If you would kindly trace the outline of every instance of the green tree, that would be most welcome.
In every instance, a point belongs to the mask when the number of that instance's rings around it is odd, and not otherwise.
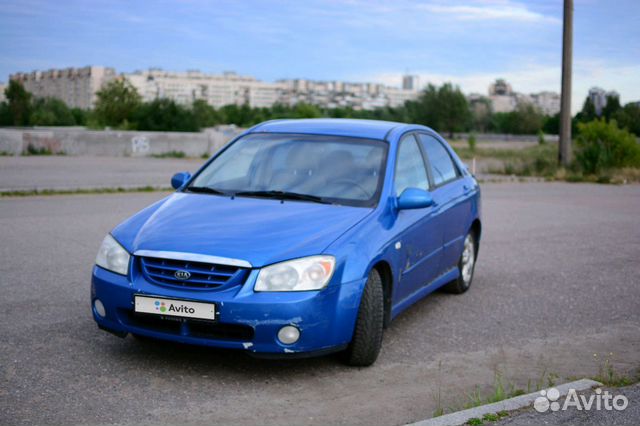
[[[615,120],[607,121],[603,119],[598,119],[588,123],[578,123],[578,134],[576,141],[576,162],[586,174],[596,174],[602,171],[614,168],[631,167],[640,167],[640,146],[633,135],[623,129],[619,129]]]
[[[19,81],[11,80],[5,91],[5,96],[8,102],[8,106],[11,119],[11,124],[15,126],[25,126],[29,124],[31,112],[31,95]]]
[[[84,126],[87,124],[89,113],[89,111],[81,109],[82,108],[72,108],[71,110],[72,116],[73,114],[75,124],[80,126]]]
[[[205,100],[200,99],[194,101],[191,109],[195,118],[198,127],[201,128],[212,127],[219,124],[224,123],[223,115],[212,106],[208,104]]]
[[[466,98],[459,88],[450,83],[446,83],[438,88],[430,83],[416,102],[409,105],[410,112],[415,115],[411,117],[413,121],[430,126],[439,131],[448,131],[450,138],[455,131],[461,131],[467,128],[471,119],[471,115]]]
[[[126,128],[130,127],[135,113],[141,104],[141,98],[136,89],[126,79],[117,79],[110,82],[97,92],[97,99],[94,111],[94,116],[100,125],[118,128]]]
[[[640,104],[627,103],[623,108],[619,110],[614,114],[613,118],[619,123],[620,127],[625,128],[630,132],[640,137]]]
[[[490,129],[498,133],[519,134],[535,134],[542,129],[544,118],[540,111],[531,104],[522,103],[514,111],[505,113],[497,113],[493,114]]]
[[[481,132],[486,132],[490,126],[491,118],[491,102],[488,98],[482,97],[483,98],[476,99],[472,101],[470,106],[471,112],[471,127],[475,130]]]
[[[597,117],[595,107],[589,95],[585,100],[583,104],[582,110],[576,115],[576,119],[580,122],[589,122],[595,120]]]
[[[519,105],[514,112],[513,125],[513,133],[518,134],[535,134],[541,130],[544,118],[541,112],[532,104],[525,103]]]
[[[30,118],[30,125],[51,126],[71,126],[77,123],[76,122],[73,113],[62,100],[55,98],[41,98],[33,101],[32,112]]]
[[[305,103],[299,103],[295,105],[292,118],[318,118],[322,116],[321,111],[314,105],[309,104]]]
[[[602,116],[607,120],[612,119],[617,112],[622,109],[618,96],[612,95],[607,96],[607,101],[605,106],[602,111]]]
[[[195,116],[191,110],[179,105],[175,101],[165,98],[157,99],[151,102],[142,104],[142,106],[138,107],[134,115],[137,130],[162,131],[180,131],[189,132],[198,131],[199,129]]]
[[[13,120],[9,106],[7,102],[0,102],[0,126],[10,126],[13,124]]]
[[[547,134],[559,135],[560,113],[558,113],[552,116],[545,116],[543,122],[542,130]]]

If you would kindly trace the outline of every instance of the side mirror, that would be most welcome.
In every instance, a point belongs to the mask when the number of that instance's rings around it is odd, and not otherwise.
[[[181,188],[184,184],[186,184],[191,177],[191,174],[188,172],[179,172],[174,175],[171,179],[171,184],[173,188],[177,190],[177,189]]]
[[[431,195],[428,191],[422,189],[414,188],[406,188],[402,193],[397,200],[397,207],[399,210],[408,209],[417,209],[429,207],[435,204],[433,199]]]

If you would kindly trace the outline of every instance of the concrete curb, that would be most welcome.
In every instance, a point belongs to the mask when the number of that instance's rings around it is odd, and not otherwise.
[[[453,426],[462,425],[472,418],[481,418],[486,414],[492,414],[501,411],[511,411],[523,408],[528,406],[532,407],[535,399],[540,396],[540,392],[536,392],[519,396],[498,402],[477,407],[413,423],[406,426]],[[553,387],[560,392],[560,396],[566,396],[570,389],[581,391],[587,390],[597,386],[603,386],[602,383],[588,379],[582,379]]]

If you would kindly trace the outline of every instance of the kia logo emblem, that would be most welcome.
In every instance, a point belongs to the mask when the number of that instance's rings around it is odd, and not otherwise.
[[[189,271],[183,270],[178,270],[174,272],[174,277],[179,280],[186,280],[190,278],[191,274]]]

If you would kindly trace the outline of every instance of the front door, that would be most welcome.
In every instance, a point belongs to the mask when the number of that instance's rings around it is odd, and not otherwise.
[[[443,230],[440,224],[440,211],[438,205],[425,208],[412,210],[403,210],[399,211],[394,227],[398,236],[395,247],[399,252],[401,260],[401,270],[393,301],[398,302],[407,298],[437,277],[441,270],[441,257],[443,242]],[[401,140],[398,150],[394,182],[397,197],[407,188],[429,189],[429,183],[425,161],[420,148],[414,135],[410,133]]]

